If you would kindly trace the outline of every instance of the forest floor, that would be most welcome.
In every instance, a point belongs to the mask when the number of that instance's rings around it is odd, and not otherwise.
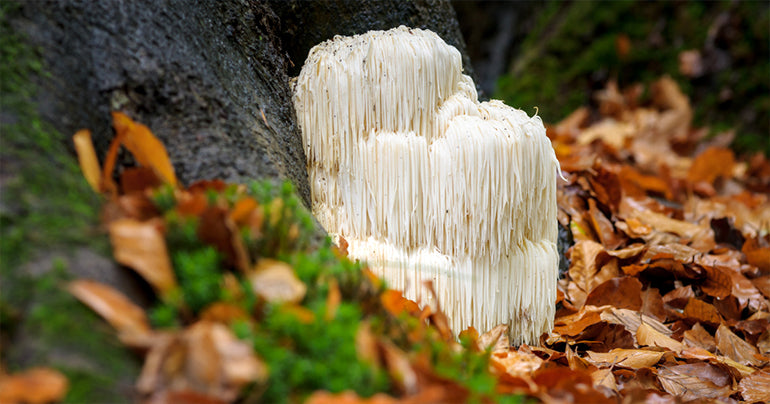
[[[709,138],[705,129],[693,128],[691,104],[673,80],[663,77],[647,89],[637,86],[621,89],[612,81],[596,94],[596,108],[581,107],[548,130],[565,179],[558,182],[559,223],[570,232],[569,264],[559,282],[555,328],[541,337],[540,346],[510,346],[504,324],[482,335],[470,328],[455,339],[442,312],[423,308],[390,290],[360,264],[346,259],[345,249],[312,239],[314,222],[289,185],[227,184],[215,180],[198,182],[185,189],[178,185],[166,152],[148,128],[119,113],[114,114],[116,138],[101,168],[87,132],[79,132],[74,138],[84,176],[94,190],[105,195],[102,217],[116,261],[139,273],[158,297],[147,311],[107,285],[88,280],[73,280],[66,288],[116,329],[116,338],[145,359],[136,383],[137,397],[148,402],[306,402],[319,403],[520,402],[528,398],[548,402],[768,402],[770,397],[770,160],[761,152],[739,159],[727,146],[732,137],[729,131]],[[0,377],[0,402],[49,402],[65,398],[69,380],[53,368],[39,368]],[[115,156],[122,144],[142,166],[124,170],[117,183],[111,179]],[[652,96],[640,102],[645,90]]]

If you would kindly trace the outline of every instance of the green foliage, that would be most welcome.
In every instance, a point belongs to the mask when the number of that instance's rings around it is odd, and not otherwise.
[[[369,364],[363,362],[357,357],[355,345],[355,336],[363,316],[357,304],[343,302],[337,309],[335,317],[329,321],[324,319],[327,309],[326,304],[318,299],[310,308],[314,316],[312,322],[304,323],[294,314],[283,310],[279,307],[270,307],[252,340],[256,351],[267,362],[270,372],[270,378],[267,389],[262,397],[263,401],[274,403],[286,402],[318,389],[339,392],[350,389],[363,396],[370,396],[377,392],[387,390],[388,382],[386,375]]]
[[[581,1],[548,3],[538,15],[534,28],[523,42],[520,52],[509,73],[500,77],[494,96],[531,114],[538,105],[540,114],[546,122],[557,122],[578,107],[592,103],[593,92],[613,77],[622,87],[638,82],[648,84],[666,74],[672,76],[690,97],[694,108],[696,126],[713,126],[715,131],[725,128],[736,128],[738,136],[733,146],[738,151],[764,150],[770,154],[770,78],[770,57],[767,45],[770,41],[770,8],[764,2],[700,2]],[[712,25],[719,15],[729,10],[738,20],[739,31],[726,50],[732,65],[719,73],[691,80],[679,73],[678,57],[681,51],[703,48]],[[620,35],[627,35],[631,44],[630,52],[624,58],[617,53],[615,42]]]

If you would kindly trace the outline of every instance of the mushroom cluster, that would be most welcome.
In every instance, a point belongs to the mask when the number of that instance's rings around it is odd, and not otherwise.
[[[557,250],[556,189],[558,163],[541,119],[496,101],[479,102],[472,78],[462,73],[461,54],[431,31],[401,27],[385,31],[374,31],[350,37],[339,36],[313,47],[294,85],[294,104],[302,134],[312,195],[312,212],[331,235],[345,237],[350,257],[367,261],[371,269],[404,295],[423,304],[440,305],[448,317],[455,333],[472,326],[482,333],[501,323],[509,323],[513,343],[536,343],[541,333],[551,331],[555,309],[558,256]],[[424,285],[424,280],[432,280],[438,303]]]

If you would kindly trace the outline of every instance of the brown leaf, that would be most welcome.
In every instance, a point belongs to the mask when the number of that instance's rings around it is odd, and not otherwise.
[[[254,270],[248,274],[248,278],[255,293],[269,302],[284,302],[299,303],[304,298],[307,288],[305,284],[297,278],[292,267],[288,264],[284,262],[265,258],[261,258],[258,262]]]
[[[733,392],[731,386],[731,378],[729,374],[716,366],[706,363],[693,363],[666,367],[662,368],[658,373],[659,381],[666,392],[686,400],[697,400],[710,399],[729,396]]]
[[[671,291],[662,297],[664,303],[675,308],[682,309],[686,306],[689,301],[695,298],[695,294],[691,286],[689,285],[685,286],[679,287]]]
[[[0,402],[5,403],[17,403],[40,404],[52,402],[58,402],[64,399],[69,387],[68,380],[63,374],[56,370],[44,367],[38,367],[29,369],[23,372],[10,375],[6,375],[0,374]]]
[[[73,137],[73,141],[78,158],[79,164],[85,178],[88,183],[95,192],[101,192],[101,170],[97,156],[92,143],[91,134],[89,130],[84,129],[77,131]]]
[[[218,323],[199,321],[186,329],[166,338],[159,339],[149,352],[137,383],[137,391],[157,397],[167,394],[192,394],[208,396],[212,399],[228,402],[235,400],[247,384],[266,381],[267,375],[267,368],[254,354],[252,347],[247,343],[236,338],[228,327]]]
[[[611,222],[597,207],[595,201],[591,198],[589,201],[589,207],[588,216],[595,232],[604,246],[609,249],[616,249],[623,241],[623,239],[617,235]]]
[[[132,167],[124,170],[120,176],[120,186],[122,194],[127,194],[156,188],[163,184],[163,182],[157,175],[155,171],[148,167]]]
[[[622,325],[627,330],[633,334],[635,334],[642,323],[646,324],[658,332],[670,337],[672,332],[669,328],[659,321],[651,317],[632,310],[614,308],[610,308],[602,312],[600,316],[602,320],[612,324]]]
[[[141,222],[130,219],[121,219],[109,223],[109,233],[114,255],[116,261],[133,269],[138,273],[155,289],[161,294],[165,294],[175,288],[177,284],[168,253],[164,237],[156,225],[152,222]]]
[[[588,293],[593,289],[593,287],[602,282],[597,282],[595,276],[598,271],[595,261],[598,254],[604,249],[600,243],[586,240],[580,240],[571,248],[571,265],[569,270],[570,282],[567,293],[570,301],[577,307],[582,306]]]
[[[759,354],[757,348],[751,345],[730,331],[730,329],[723,324],[720,324],[715,336],[717,347],[721,353],[739,363],[746,365],[760,366],[766,362],[758,358]]]
[[[756,238],[748,238],[744,244],[742,250],[749,264],[755,266],[765,273],[770,272],[770,247],[760,247]]]
[[[201,241],[213,246],[226,257],[227,265],[232,265],[242,271],[247,272],[250,266],[249,258],[242,240],[236,226],[230,218],[226,209],[218,206],[210,206],[203,211],[199,217],[199,224],[197,230],[197,234]]]
[[[68,285],[68,291],[110,323],[119,333],[130,334],[147,334],[150,329],[145,312],[119,291],[107,285],[91,280],[75,280]]]
[[[488,349],[492,352],[507,350],[510,346],[508,324],[500,324],[489,331],[479,336],[477,340],[477,345],[480,351],[484,351]]]
[[[682,349],[683,345],[679,342],[668,336],[656,330],[646,323],[642,323],[637,330],[636,337],[640,346],[660,347],[669,349],[676,352]]]
[[[702,268],[706,274],[706,278],[700,286],[703,292],[718,299],[723,299],[729,295],[733,287],[733,283],[729,274],[728,274],[718,266],[707,266]]]
[[[688,173],[688,180],[692,183],[703,181],[712,185],[717,177],[729,178],[732,176],[732,172],[735,159],[733,152],[730,149],[711,147],[699,154],[693,162]]]
[[[552,368],[542,368],[534,374],[533,381],[538,385],[540,394],[539,398],[546,402],[553,402],[558,398],[567,402],[600,404],[614,402],[593,388],[593,380],[589,371],[577,371],[562,367],[554,367]]]
[[[494,352],[490,357],[490,362],[491,370],[497,374],[505,373],[510,376],[518,378],[530,379],[535,371],[543,365],[545,361],[534,354],[530,352],[508,350]]]
[[[642,297],[643,303],[640,312],[644,314],[652,317],[660,321],[666,321],[667,316],[663,301],[663,300],[657,288],[650,287],[642,292]]]
[[[591,372],[591,377],[595,388],[599,388],[599,387],[608,389],[609,391],[616,392],[618,391],[618,387],[616,382],[615,377],[611,369],[597,369]]]
[[[696,323],[691,329],[684,332],[682,342],[686,345],[693,347],[699,347],[713,353],[716,349],[716,343],[714,337],[699,324],[701,323]]]
[[[244,320],[248,318],[248,314],[239,306],[233,303],[219,302],[215,302],[204,309],[200,314],[200,319],[208,321],[221,323],[227,325],[232,323],[237,320]]]
[[[692,299],[689,300],[682,313],[684,317],[692,319],[699,322],[715,326],[719,324],[723,321],[722,317],[714,306],[699,299]]]
[[[113,124],[118,137],[121,137],[124,145],[134,156],[137,161],[140,165],[153,168],[164,181],[174,186],[177,186],[177,180],[171,163],[165,148],[160,140],[158,140],[146,126],[135,122],[126,115],[120,112],[112,112]]]
[[[555,319],[554,332],[567,336],[577,336],[586,328],[601,321],[601,313],[603,309],[592,306],[584,306],[578,313]]]
[[[336,279],[333,279],[328,282],[329,290],[326,301],[326,307],[325,320],[330,321],[335,318],[337,310],[341,302],[342,298],[341,292]]]
[[[639,310],[642,305],[641,291],[642,286],[638,279],[631,277],[612,278],[611,279],[597,286],[588,294],[585,304],[597,306],[611,305],[617,308],[635,310]]]
[[[643,349],[614,349],[606,353],[600,353],[589,351],[586,352],[588,356],[587,359],[596,366],[603,367],[610,367],[619,366],[632,369],[637,369],[654,366],[664,355],[665,351],[655,351]]]
[[[766,298],[770,298],[770,275],[765,276],[753,279],[751,281],[754,285]]]
[[[766,370],[760,370],[753,374],[742,379],[739,384],[739,390],[744,400],[748,402],[770,402],[770,371]]]

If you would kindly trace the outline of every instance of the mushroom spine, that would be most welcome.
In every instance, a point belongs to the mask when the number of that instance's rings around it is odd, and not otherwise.
[[[558,164],[541,119],[497,101],[479,102],[472,78],[462,74],[461,54],[431,31],[402,27],[329,40],[313,47],[294,85],[293,99],[302,136],[311,188],[313,213],[330,234],[346,238],[350,257],[367,261],[372,270],[408,297],[424,304],[434,304],[422,283],[432,279],[440,305],[445,310],[456,333],[472,325],[482,333],[501,323],[509,324],[513,343],[537,343],[539,336],[553,327],[558,272],[556,184]]]

